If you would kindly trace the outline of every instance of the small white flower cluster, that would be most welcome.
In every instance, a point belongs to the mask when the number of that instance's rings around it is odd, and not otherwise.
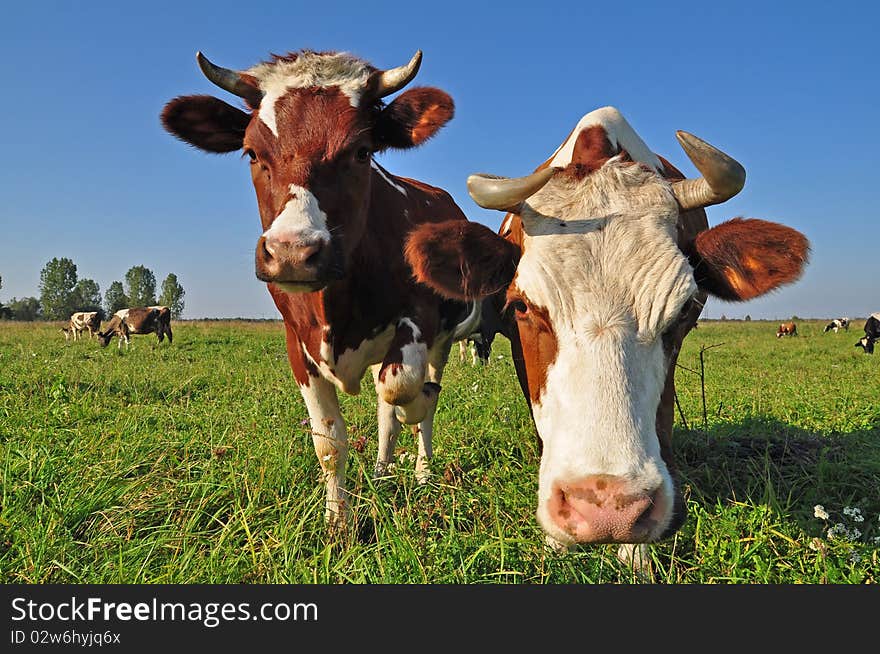
[[[861,532],[858,528],[849,529],[842,523],[837,523],[828,529],[826,536],[830,539],[841,538],[847,540],[856,540],[861,537]]]
[[[862,535],[862,531],[855,527],[850,528],[842,522],[838,522],[827,528],[826,535],[828,539],[838,539],[852,541],[858,540]],[[858,507],[844,507],[843,514],[853,522],[858,523],[864,522],[864,517]],[[823,505],[818,504],[814,506],[814,516],[824,521],[828,521],[830,516]],[[873,542],[880,543],[880,536],[873,538]]]
[[[863,522],[864,518],[861,513],[860,509],[857,507],[845,507],[843,510],[844,515],[849,516],[855,522]]]

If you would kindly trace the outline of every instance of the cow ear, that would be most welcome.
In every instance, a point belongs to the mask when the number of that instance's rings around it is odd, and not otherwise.
[[[686,252],[694,268],[695,278],[698,286],[716,297],[729,301],[746,301],[765,294],[783,285],[796,281],[801,275],[809,257],[810,245],[805,236],[796,230],[777,223],[756,219],[735,218],[699,233]]]
[[[443,222],[423,224],[409,234],[405,248],[405,256],[417,281],[425,284],[444,297],[462,300],[479,299],[503,290],[509,285],[515,274],[520,255],[519,248],[481,224],[460,220],[452,220]]]
[[[245,130],[251,119],[249,114],[213,96],[201,95],[177,97],[166,104],[161,114],[161,121],[166,130],[181,140],[207,152],[224,153],[237,150],[242,147]]]
[[[454,102],[448,94],[438,89],[430,87],[417,87],[408,90],[397,97],[392,103],[382,110],[376,124],[375,137],[378,149],[393,148],[403,149],[415,147],[423,143],[439,131],[454,116]]]

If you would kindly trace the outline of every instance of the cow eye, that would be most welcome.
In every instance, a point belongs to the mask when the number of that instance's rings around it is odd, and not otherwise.
[[[509,310],[513,310],[514,315],[517,319],[521,319],[526,318],[529,312],[528,305],[521,300],[513,300],[508,304]]]
[[[255,153],[252,149],[249,149],[245,150],[245,155],[249,157],[250,163],[256,163],[257,159],[257,157]]]
[[[357,161],[361,163],[365,163],[370,160],[371,152],[369,148],[365,147],[361,147],[356,151],[355,156]]]

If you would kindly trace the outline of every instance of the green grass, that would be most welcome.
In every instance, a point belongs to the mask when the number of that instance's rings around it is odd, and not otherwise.
[[[154,337],[135,337],[128,352],[86,341],[66,343],[55,324],[0,324],[0,581],[19,583],[638,583],[632,572],[616,560],[614,546],[591,546],[563,555],[547,552],[534,517],[539,457],[535,435],[512,368],[508,342],[498,338],[488,370],[458,363],[456,346],[448,366],[436,422],[433,482],[421,487],[413,481],[412,436],[403,433],[394,478],[375,487],[369,476],[376,456],[375,397],[366,379],[360,396],[340,398],[353,440],[366,436],[365,450],[351,452],[349,477],[359,529],[345,539],[329,538],[323,523],[323,489],[302,402],[287,364],[280,322],[177,322],[174,345],[156,345]],[[676,414],[676,452],[690,513],[677,536],[651,548],[655,581],[663,583],[871,583],[877,582],[880,499],[880,355],[867,356],[853,346],[862,330],[822,335],[822,322],[800,322],[801,337],[775,339],[775,322],[705,322],[684,341],[677,392],[688,428]],[[723,343],[704,352],[707,412],[704,420],[699,372],[701,347]],[[850,534],[827,536],[835,523],[842,523]],[[818,503],[831,515],[826,521],[813,516]],[[843,511],[854,506],[862,512],[863,523]]]

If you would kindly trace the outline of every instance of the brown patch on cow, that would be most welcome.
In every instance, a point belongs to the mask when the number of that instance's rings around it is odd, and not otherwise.
[[[514,362],[521,384],[528,392],[530,404],[538,403],[546,385],[546,379],[549,368],[556,360],[558,353],[558,341],[549,318],[549,311],[545,308],[529,304],[513,286],[508,292],[508,305],[515,301],[523,301],[528,309],[525,315],[516,318],[515,325],[518,336],[518,342],[515,351]]]
[[[499,236],[486,227],[478,223],[455,221],[448,221],[440,223],[423,225],[411,232],[407,239],[404,256],[411,267],[416,280],[428,286],[443,296],[463,300],[478,299],[504,290],[513,279],[520,256],[520,249]]]
[[[571,161],[562,173],[578,181],[601,167],[611,158],[619,152],[611,143],[604,128],[600,126],[592,126],[582,130],[578,135],[572,153]]]
[[[794,229],[772,222],[756,219],[735,218],[698,234],[687,252],[695,271],[695,278],[699,286],[719,298],[730,301],[744,301],[760,296],[782,285],[796,281],[800,276],[809,257],[810,245],[805,236]]]
[[[336,422],[334,418],[330,417],[326,417],[322,419],[323,424],[328,427],[332,427],[335,423]]]
[[[392,377],[396,376],[400,371],[402,367],[402,363],[395,362],[384,365],[380,370],[378,377],[380,382],[384,383],[388,374],[390,373]]]

